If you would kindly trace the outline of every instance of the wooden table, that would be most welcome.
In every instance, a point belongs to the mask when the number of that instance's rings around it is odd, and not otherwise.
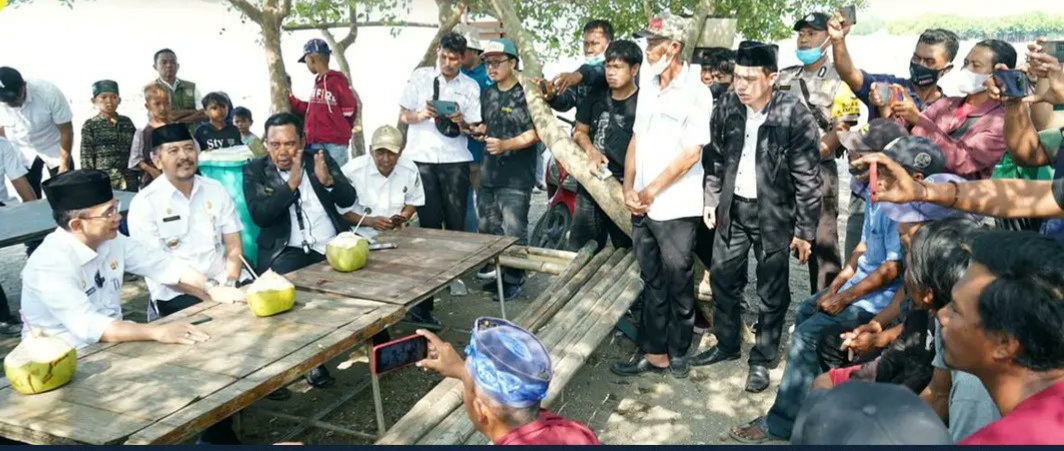
[[[46,199],[32,201],[0,208],[0,247],[5,247],[43,238],[56,229],[57,225],[53,218],[51,208]],[[135,193],[123,191],[114,191],[115,196],[121,203],[121,214],[126,212]]]
[[[379,243],[395,243],[398,247],[394,249],[372,251],[365,267],[355,272],[343,273],[334,270],[325,262],[301,269],[287,275],[297,287],[307,290],[377,301],[410,307],[426,299],[464,274],[496,259],[505,250],[516,242],[516,238],[510,237],[418,228],[407,228],[403,230],[381,234],[375,239]]]
[[[206,314],[213,319],[199,326],[212,338],[195,346],[171,345],[149,342],[93,345],[79,352],[78,367],[73,382],[52,392],[30,396],[20,395],[8,386],[6,378],[0,380],[0,436],[36,444],[174,444],[194,436],[211,425],[235,413],[400,320],[406,311],[399,305],[299,291],[294,310],[268,318],[256,318],[245,305],[200,304],[162,320],[178,321]]]

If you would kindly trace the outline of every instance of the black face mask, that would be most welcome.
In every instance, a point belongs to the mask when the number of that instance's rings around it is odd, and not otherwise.
[[[716,100],[724,93],[728,91],[730,84],[728,83],[711,83],[710,88],[713,99]]]
[[[910,73],[911,81],[916,85],[922,87],[926,87],[934,84],[938,81],[940,70],[929,68],[919,64],[910,62]]]

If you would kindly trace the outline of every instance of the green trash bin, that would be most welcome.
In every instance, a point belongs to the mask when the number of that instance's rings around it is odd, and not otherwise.
[[[255,155],[245,146],[236,146],[230,148],[220,149],[208,152],[201,152],[199,158],[199,168],[202,175],[220,182],[232,196],[237,214],[243,228],[241,234],[243,253],[248,262],[254,265],[257,260],[257,238],[261,229],[253,222],[248,209],[243,189],[243,168]]]

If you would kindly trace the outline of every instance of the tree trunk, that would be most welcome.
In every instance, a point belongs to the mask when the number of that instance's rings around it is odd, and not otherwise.
[[[281,44],[280,23],[282,19],[273,15],[263,15],[261,26],[264,47],[270,80],[271,106],[271,114],[290,111],[288,99],[290,91],[286,78],[286,71],[282,54]]]
[[[442,37],[453,30],[456,25],[460,22],[466,8],[465,2],[460,3],[456,6],[454,1],[448,0],[437,0],[437,4],[440,9],[439,16],[440,24],[437,32],[427,48],[423,57],[417,67],[435,66],[437,57],[436,52]]]
[[[700,0],[694,14],[692,26],[688,33],[686,42],[690,45],[685,45],[681,57],[683,61],[690,62],[693,56],[694,50],[698,45],[698,43],[701,38],[707,19],[714,11],[714,0]]]
[[[526,98],[539,138],[561,164],[590,194],[595,201],[607,214],[613,222],[629,235],[632,233],[631,216],[624,204],[621,184],[614,177],[603,181],[592,174],[586,153],[561,128],[550,107],[542,98],[529,79],[542,76],[542,65],[533,47],[533,38],[522,26],[511,0],[491,0],[493,7],[506,33],[515,41],[525,69],[519,74],[520,81],[525,88]]]
[[[333,35],[328,29],[321,29],[322,33],[325,39],[332,49],[336,49],[333,53],[340,70],[347,78],[349,82],[349,86],[356,98],[356,114],[351,143],[352,156],[357,157],[366,154],[364,130],[362,126],[363,108],[363,103],[361,97],[358,93],[353,84],[353,79],[348,60],[346,57],[346,50],[355,42],[357,35],[357,23],[353,22],[350,24],[351,30],[348,36],[344,40],[337,42]],[[356,17],[352,16],[352,22]]]

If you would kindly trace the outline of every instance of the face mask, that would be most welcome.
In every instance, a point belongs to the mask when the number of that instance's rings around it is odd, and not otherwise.
[[[723,93],[727,92],[731,84],[725,83],[712,83],[710,86],[710,91],[711,89],[712,96],[715,100],[719,98]]]
[[[655,63],[649,64],[649,69],[652,75],[657,76],[662,74],[669,66],[671,62],[671,57],[667,57],[667,53]]]
[[[925,87],[935,84],[939,78],[939,70],[928,68],[916,63],[910,63],[910,73],[911,81],[918,86]]]
[[[986,90],[984,83],[990,78],[990,74],[978,74],[964,67],[958,74],[959,81],[958,82],[957,87],[960,92],[967,95],[979,93]]]
[[[599,65],[605,63],[605,58],[604,54],[600,54],[589,57],[587,57],[584,64],[592,66]]]
[[[796,54],[797,58],[805,65],[813,64],[821,59],[823,55],[823,51],[819,46],[814,48],[806,49],[797,49]]]

